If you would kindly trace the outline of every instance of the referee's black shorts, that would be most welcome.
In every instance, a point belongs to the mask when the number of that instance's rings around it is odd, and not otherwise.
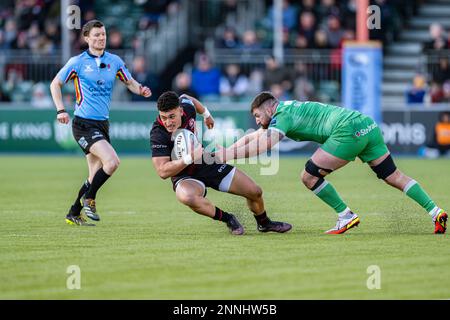
[[[78,144],[81,148],[85,154],[88,154],[91,146],[96,142],[100,140],[107,140],[110,144],[109,129],[109,120],[97,120],[87,119],[75,116],[72,122],[72,129],[73,135]]]

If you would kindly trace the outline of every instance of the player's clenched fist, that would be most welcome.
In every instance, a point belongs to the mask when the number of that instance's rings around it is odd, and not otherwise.
[[[210,116],[204,119],[205,125],[206,125],[208,129],[212,129],[214,126],[214,120],[212,116],[210,114]]]

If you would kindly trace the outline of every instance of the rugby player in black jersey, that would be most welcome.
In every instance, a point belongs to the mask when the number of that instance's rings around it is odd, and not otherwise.
[[[177,200],[189,207],[195,212],[226,223],[232,234],[239,235],[244,234],[244,229],[238,220],[236,216],[217,207],[206,197],[207,187],[246,198],[248,206],[253,213],[257,223],[257,229],[261,232],[267,232],[271,231],[281,233],[289,231],[292,227],[289,223],[273,221],[267,216],[262,195],[262,190],[253,180],[240,170],[230,165],[223,163],[206,163],[204,151],[202,145],[197,146],[189,156],[176,160],[171,160],[171,154],[173,147],[172,135],[176,130],[183,128],[195,132],[196,113],[201,114],[204,118],[206,126],[210,129],[214,127],[214,120],[205,106],[196,99],[187,95],[178,96],[175,92],[169,91],[162,94],[157,100],[158,115],[151,130],[150,137],[153,164],[159,176],[163,179],[171,178]]]

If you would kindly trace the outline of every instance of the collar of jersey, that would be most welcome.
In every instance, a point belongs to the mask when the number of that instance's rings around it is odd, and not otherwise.
[[[280,101],[279,101],[276,106],[275,111],[276,112],[281,103]]]
[[[277,110],[281,103],[282,102],[278,102],[278,103],[272,116],[271,119],[272,120],[274,115],[276,114]]]
[[[90,57],[95,58],[100,58],[104,56],[106,52],[105,50],[101,56],[96,56],[91,53],[90,52],[88,48],[86,51],[86,52]]]
[[[280,107],[281,102],[278,102],[275,109],[273,114],[274,114],[277,112],[279,105]]]

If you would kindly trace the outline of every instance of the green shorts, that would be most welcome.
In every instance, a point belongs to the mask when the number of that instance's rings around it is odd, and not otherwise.
[[[323,150],[339,158],[349,161],[354,161],[357,156],[364,162],[368,162],[376,159],[387,153],[388,149],[386,145],[381,131],[377,124],[369,117],[362,114],[361,116],[338,126],[331,136],[325,141],[321,147]]]

